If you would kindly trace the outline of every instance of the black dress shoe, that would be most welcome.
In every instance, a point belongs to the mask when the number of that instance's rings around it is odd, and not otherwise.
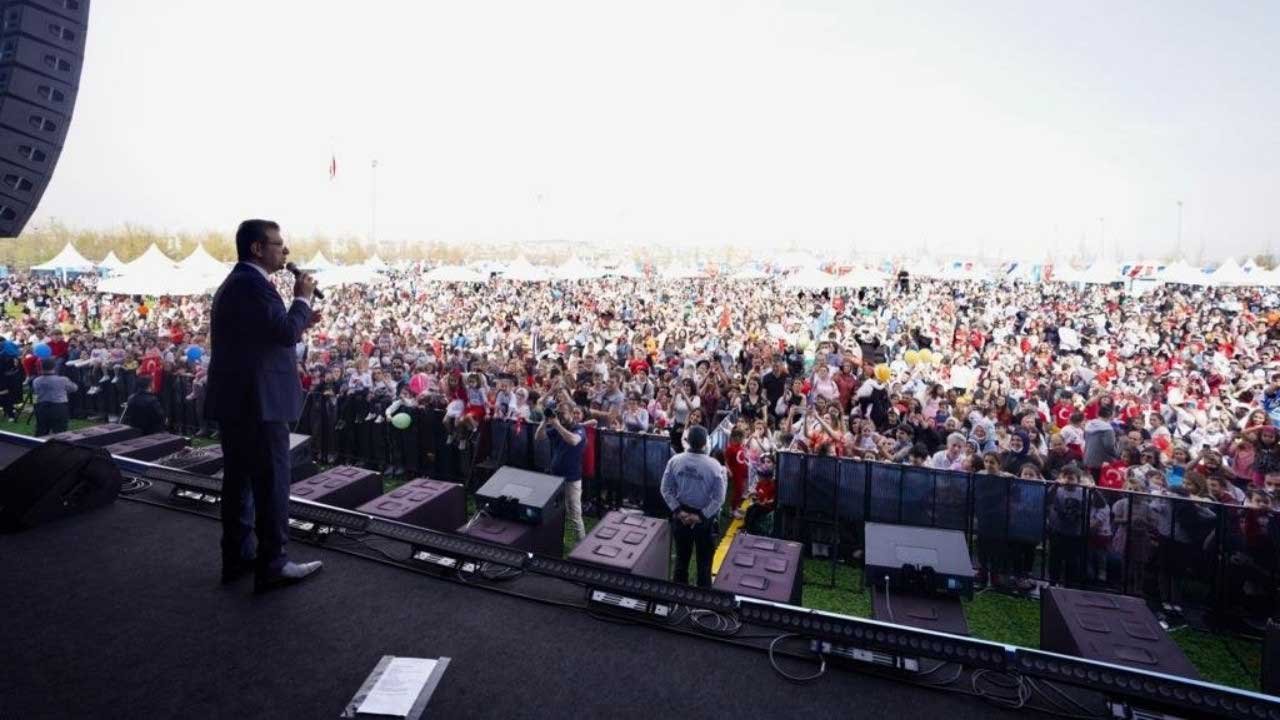
[[[249,560],[223,564],[221,579],[222,584],[231,584],[248,575],[254,570],[254,560]]]
[[[262,593],[273,589],[290,586],[301,582],[323,568],[322,561],[311,561],[313,562],[301,563],[287,562],[280,570],[268,575],[255,575],[255,593]]]

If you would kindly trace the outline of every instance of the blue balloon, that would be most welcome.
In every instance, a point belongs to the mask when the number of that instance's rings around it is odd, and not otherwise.
[[[188,361],[195,362],[201,359],[204,353],[203,349],[198,346],[192,345],[186,352],[186,357]]]
[[[10,340],[6,340],[3,344],[2,350],[0,348],[0,353],[13,357],[18,357],[20,354],[20,350],[17,344]]]
[[[51,348],[46,343],[39,343],[34,346],[33,351],[36,356],[42,359],[48,358],[52,356]]]

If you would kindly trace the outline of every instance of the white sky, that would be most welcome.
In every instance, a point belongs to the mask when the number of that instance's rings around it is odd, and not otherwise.
[[[232,230],[246,216],[277,218],[288,234],[369,234],[372,158],[377,158],[377,233],[379,240],[523,241],[558,237],[585,244],[734,242],[758,248],[796,244],[826,251],[931,252],[1042,255],[1050,247],[1125,255],[1169,252],[1177,242],[1177,200],[1184,200],[1183,249],[1210,258],[1280,249],[1280,2],[854,2],[723,3],[377,0],[97,0],[92,7],[87,64],[67,146],[34,222],[55,217],[76,227],[108,227],[131,222],[169,230]],[[338,180],[327,178],[331,148],[338,155]]]

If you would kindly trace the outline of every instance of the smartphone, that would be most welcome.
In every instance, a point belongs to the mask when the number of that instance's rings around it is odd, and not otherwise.
[[[1183,483],[1185,469],[1181,467],[1173,467],[1170,471],[1168,481],[1169,487],[1180,487]]]

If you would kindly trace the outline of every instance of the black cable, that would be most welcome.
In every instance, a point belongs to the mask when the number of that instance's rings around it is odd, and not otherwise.
[[[1101,717],[1106,717],[1108,713],[1101,711],[1093,714],[1076,699],[1071,697],[1048,681],[1034,679],[1027,677],[1026,682],[1034,692],[1038,692],[1040,696],[1054,707],[1053,713],[1065,717],[1083,720],[1094,720]],[[1065,709],[1063,705],[1051,697],[1045,692],[1044,687],[1051,689],[1061,697],[1081,711],[1080,713],[1075,713]]]
[[[139,477],[132,477],[125,483],[121,486],[120,495],[132,495],[144,492],[155,485],[151,480]]]
[[[776,636],[769,645],[768,652],[769,661],[775,672],[788,681],[799,684],[807,683],[819,679],[825,674],[827,666],[826,658],[821,653],[817,654],[821,664],[817,672],[807,676],[792,675],[783,670],[778,664],[775,655],[776,646],[783,640],[802,637],[800,634],[791,633]]]

